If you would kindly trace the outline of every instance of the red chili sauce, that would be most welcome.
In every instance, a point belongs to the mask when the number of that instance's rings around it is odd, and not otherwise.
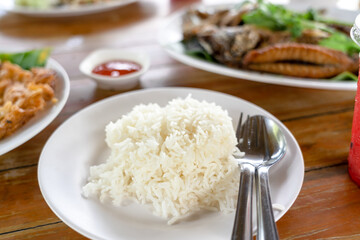
[[[131,61],[123,60],[112,60],[107,62],[106,62],[99,65],[95,67],[92,71],[92,73],[103,75],[107,76],[116,77],[132,73],[140,70],[142,66],[137,63]]]

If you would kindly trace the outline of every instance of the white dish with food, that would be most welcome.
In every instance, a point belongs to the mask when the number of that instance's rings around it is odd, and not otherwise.
[[[158,41],[164,49],[170,56],[179,61],[190,66],[214,73],[246,80],[297,87],[338,90],[356,90],[356,81],[336,81],[328,79],[294,77],[282,75],[247,70],[233,67],[229,67],[223,64],[210,62],[202,59],[187,55],[184,46],[180,42],[183,38],[182,25],[183,17],[188,9],[184,9],[170,16],[160,31],[158,37]],[[345,10],[333,7],[330,7],[326,9],[326,14],[325,16],[342,22],[353,23],[357,15],[356,11]],[[288,8],[297,11],[304,11],[311,7],[311,6],[293,2],[284,6]],[[211,6],[217,8],[226,8],[234,5],[203,5],[199,4],[192,7],[207,7]]]
[[[80,63],[79,68],[82,73],[93,79],[97,82],[99,88],[114,90],[120,90],[129,89],[135,87],[138,83],[140,77],[149,69],[150,65],[150,58],[145,53],[133,52],[128,51],[120,49],[100,49],[91,53]],[[109,61],[118,61],[116,60],[124,61],[128,61],[139,65],[140,68],[136,71],[131,73],[126,74],[117,76],[107,76],[94,73],[93,74],[93,70],[98,66]]]
[[[116,0],[99,2],[90,4],[74,5],[70,4],[66,4],[59,6],[49,6],[37,8],[38,7],[21,6],[17,5],[15,0],[8,0],[4,1],[0,1],[0,9],[8,12],[13,13],[31,16],[38,17],[67,17],[78,16],[108,11],[115,8],[125,6],[132,3],[136,2],[138,0]],[[53,1],[47,0],[50,2],[56,2],[58,1]]]
[[[68,98],[70,90],[70,83],[69,78],[66,72],[62,66],[57,62],[53,59],[48,59],[47,63],[45,68],[53,69],[57,74],[55,89],[55,97],[57,100],[57,102],[53,104],[48,104],[44,109],[39,112],[23,126],[22,126],[15,132],[11,135],[4,138],[0,141],[0,155],[5,153],[19,146],[27,141],[33,137],[41,131],[53,121],[57,116],[63,108]]]
[[[86,198],[82,196],[82,189],[88,181],[90,167],[105,162],[110,152],[105,142],[105,126],[111,121],[115,121],[131,111],[135,105],[152,103],[156,103],[163,107],[171,100],[178,97],[185,98],[190,94],[195,99],[215,103],[228,111],[229,116],[233,119],[232,123],[235,128],[240,112],[247,114],[262,114],[271,118],[279,124],[286,137],[288,147],[288,151],[284,159],[272,168],[270,172],[270,183],[273,203],[283,207],[281,211],[275,210],[275,220],[280,219],[289,209],[299,194],[303,182],[304,172],[304,164],[302,154],[298,144],[293,136],[283,124],[268,112],[251,103],[236,97],[212,91],[187,88],[160,88],[135,91],[118,95],[101,101],[86,108],[73,116],[65,122],[55,131],[46,144],[40,157],[38,169],[38,179],[41,191],[46,201],[55,214],[69,226],[85,236],[92,239],[198,239],[225,239],[231,236],[234,217],[234,213],[229,214],[201,211],[173,225],[168,225],[166,220],[155,216],[147,209],[135,203],[115,208],[110,202],[101,203],[97,198]]]

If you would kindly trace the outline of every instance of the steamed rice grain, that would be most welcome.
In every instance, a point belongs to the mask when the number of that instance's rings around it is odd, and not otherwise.
[[[103,201],[109,199],[116,205],[120,205],[130,199],[142,204],[150,206],[154,214],[167,219],[170,224],[201,209],[217,210],[226,213],[233,211],[236,205],[239,177],[238,164],[232,155],[236,144],[236,139],[231,119],[225,111],[215,104],[196,100],[189,96],[184,99],[175,99],[169,102],[164,108],[156,104],[140,105],[135,106],[132,111],[115,122],[110,122],[106,127],[106,143],[111,150],[111,154],[105,163],[90,168],[90,176],[87,183],[83,188],[84,197],[97,196]]]

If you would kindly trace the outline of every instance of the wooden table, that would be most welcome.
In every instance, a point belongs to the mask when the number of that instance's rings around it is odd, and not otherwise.
[[[277,223],[281,239],[360,239],[360,189],[350,179],[347,172],[347,158],[349,147],[355,92],[349,91],[332,91],[289,87],[260,83],[227,77],[203,71],[182,64],[169,57],[157,43],[156,34],[168,14],[196,1],[190,0],[183,1],[169,0],[158,1],[152,0],[133,4],[104,13],[80,17],[60,19],[46,19],[25,17],[1,12],[0,19],[0,48],[5,49],[20,50],[46,46],[54,46],[52,57],[64,66],[71,79],[71,91],[67,104],[58,117],[44,130],[36,136],[19,147],[5,154],[0,157],[0,239],[85,239],[55,216],[45,202],[40,192],[37,180],[37,165],[42,148],[49,137],[59,125],[72,115],[86,106],[110,96],[121,93],[121,91],[108,91],[97,89],[94,82],[80,73],[78,67],[81,60],[94,49],[108,47],[125,48],[148,53],[151,57],[151,68],[142,78],[136,89],[160,87],[189,87],[213,90],[233,95],[252,102],[270,112],[282,121],[294,135],[301,147],[305,163],[305,177],[303,186],[299,196],[292,207]]]

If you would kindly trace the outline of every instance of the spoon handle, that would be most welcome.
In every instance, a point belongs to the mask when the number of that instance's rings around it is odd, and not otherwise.
[[[237,206],[235,218],[232,235],[232,240],[252,240],[252,207],[253,185],[253,181],[255,173],[255,167],[247,163],[243,163],[245,164],[241,164],[241,172],[240,177],[239,192]]]
[[[279,236],[274,218],[269,186],[268,167],[260,167],[256,169],[255,177],[257,209],[258,216],[257,223],[258,228],[257,229],[257,240],[278,240]]]

